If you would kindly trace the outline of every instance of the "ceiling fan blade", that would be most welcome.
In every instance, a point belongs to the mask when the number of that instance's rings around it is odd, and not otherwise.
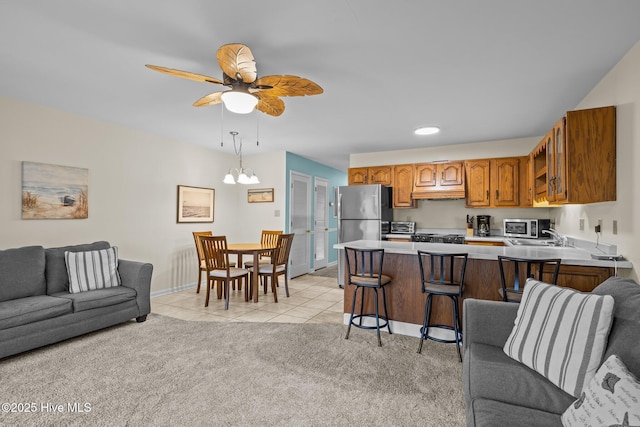
[[[260,91],[271,96],[294,96],[315,95],[323,93],[323,89],[317,84],[310,80],[296,76],[290,75],[273,75],[261,77],[255,81],[255,86],[270,86],[273,88]]]
[[[220,47],[217,52],[217,57],[220,67],[225,74],[234,79],[243,81],[245,83],[251,83],[255,81],[257,77],[257,71],[254,58],[249,48],[242,44],[228,44]]]
[[[223,92],[216,92],[205,96],[196,101],[193,105],[193,106],[198,107],[205,106],[214,105],[222,103],[222,99],[221,96]]]
[[[269,115],[276,116],[281,115],[284,111],[285,107],[284,103],[280,98],[272,96],[265,95],[264,93],[256,93],[253,95],[257,96],[259,100],[256,109],[265,113]]]
[[[207,76],[184,71],[177,70],[163,67],[152,65],[147,64],[146,67],[156,71],[175,76],[196,81],[217,84],[224,84],[221,80],[211,77]]]

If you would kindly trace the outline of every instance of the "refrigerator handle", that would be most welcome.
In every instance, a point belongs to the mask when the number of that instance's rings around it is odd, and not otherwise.
[[[342,195],[339,191],[339,188],[336,188],[336,214],[337,212],[338,241],[339,243],[343,241],[342,237],[342,233],[341,218]]]

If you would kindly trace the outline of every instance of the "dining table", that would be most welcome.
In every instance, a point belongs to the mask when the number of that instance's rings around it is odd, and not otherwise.
[[[242,255],[253,255],[253,274],[251,274],[251,291],[248,295],[245,291],[245,300],[249,301],[249,295],[252,295],[254,303],[258,303],[259,263],[259,259],[260,255],[271,254],[276,248],[276,244],[258,243],[230,243],[227,247],[228,253],[238,255],[237,264],[239,268],[242,268]]]

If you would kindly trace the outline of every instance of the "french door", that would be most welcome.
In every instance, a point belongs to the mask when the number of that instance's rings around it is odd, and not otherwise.
[[[291,171],[290,174],[290,232],[295,234],[291,248],[290,259],[291,264],[289,265],[290,277],[296,277],[310,272],[310,258],[309,254],[310,250],[311,216],[311,176],[297,172]]]

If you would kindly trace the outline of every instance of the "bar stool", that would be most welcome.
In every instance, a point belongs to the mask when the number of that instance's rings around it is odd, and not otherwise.
[[[529,278],[533,278],[540,281],[554,285],[557,285],[557,279],[561,262],[561,259],[539,259],[498,256],[498,260],[501,283],[501,287],[498,292],[504,302],[513,302],[517,303],[521,302],[524,285],[523,278],[525,282]],[[509,268],[509,273],[513,270],[513,279],[512,286],[507,286],[505,267],[508,263],[514,266]],[[543,280],[543,276],[545,265],[553,267],[553,272],[551,275],[551,281],[547,281]],[[522,272],[527,274],[522,278]],[[534,276],[537,269],[537,277]]]
[[[460,346],[462,341],[462,329],[460,325],[458,298],[462,296],[468,253],[440,253],[425,251],[418,251],[418,257],[420,269],[422,288],[422,292],[427,294],[424,316],[423,325],[420,331],[421,335],[419,347],[417,352],[421,353],[423,342],[428,339],[444,343],[455,343],[460,361],[462,361]],[[433,296],[447,296],[452,302],[453,326],[439,324],[431,325],[431,308]],[[454,339],[441,338],[430,334],[430,328],[452,330],[454,334]]]
[[[391,283],[392,278],[382,273],[384,254],[384,249],[360,249],[345,247],[346,268],[348,273],[348,285],[355,285],[349,323],[346,334],[345,339],[348,339],[350,331],[352,325],[359,328],[366,329],[377,329],[378,346],[382,346],[380,334],[380,329],[386,327],[391,335],[392,334],[389,323],[386,301],[385,286]],[[374,290],[374,299],[375,313],[364,313],[365,288]],[[379,309],[378,290],[382,289],[384,316],[379,316]],[[360,314],[354,314],[358,289],[361,289]],[[375,318],[375,326],[362,325],[362,317]],[[383,325],[379,324],[382,319]],[[358,323],[355,323],[357,318]]]

